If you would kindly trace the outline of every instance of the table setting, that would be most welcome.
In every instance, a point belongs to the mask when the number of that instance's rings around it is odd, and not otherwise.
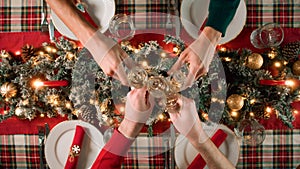
[[[236,13],[226,32],[226,36],[222,38],[215,51],[219,59],[212,60],[208,74],[196,81],[190,89],[179,91],[186,77],[187,67],[183,68],[179,73],[166,78],[166,73],[185,49],[196,39],[206,22],[209,1],[179,0],[148,1],[144,0],[85,0],[74,2],[84,18],[102,33],[116,41],[127,54],[142,67],[127,72],[131,87],[137,88],[144,87],[163,105],[154,106],[154,111],[146,123],[140,134],[132,144],[122,164],[122,168],[191,168],[207,168],[206,163],[184,136],[178,133],[171,122],[166,110],[174,105],[172,101],[177,100],[178,92],[195,100],[204,129],[217,147],[237,168],[296,168],[300,166],[300,119],[299,115],[300,107],[300,65],[300,0],[281,1],[277,0],[263,1],[241,0]],[[98,155],[124,117],[126,95],[130,89],[104,74],[85,47],[60,19],[44,0],[11,0],[0,2],[1,19],[0,36],[1,75],[0,80],[1,103],[0,124],[0,168],[90,168]],[[167,93],[168,97],[162,96],[166,88],[175,88],[176,92]],[[161,88],[155,87],[158,81]]]

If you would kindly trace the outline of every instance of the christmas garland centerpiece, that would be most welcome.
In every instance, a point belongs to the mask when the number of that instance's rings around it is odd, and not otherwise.
[[[32,119],[38,116],[56,117],[58,115],[66,115],[71,118],[75,115],[80,116],[85,120],[92,123],[100,123],[100,125],[116,125],[122,121],[126,96],[130,88],[107,76],[100,68],[85,48],[80,50],[75,43],[60,37],[54,44],[45,43],[36,48],[30,45],[25,45],[20,52],[9,52],[2,50],[0,54],[1,58],[0,71],[0,102],[4,112],[0,116],[0,121],[15,115],[22,119]],[[292,122],[297,111],[290,104],[300,100],[299,91],[300,60],[299,62],[300,44],[298,41],[274,48],[264,53],[255,53],[247,49],[232,50],[221,47],[217,49],[219,59],[213,59],[208,74],[199,78],[189,90],[182,91],[179,93],[195,100],[198,108],[200,118],[204,121],[208,120],[215,121],[219,120],[226,125],[237,124],[244,118],[268,119],[273,112],[286,126],[293,128]],[[166,72],[170,69],[186,46],[183,41],[171,36],[164,36],[164,44],[171,44],[173,51],[167,51],[156,41],[143,42],[134,47],[129,41],[120,43],[125,52],[140,66],[127,72],[132,86],[139,87],[146,85],[151,92],[164,102],[161,107],[157,107],[146,125],[150,126],[161,120],[168,121],[167,109],[173,106],[188,69],[185,67],[176,74],[168,76]],[[224,68],[226,77],[222,77],[218,72]],[[169,98],[159,96],[162,89]],[[222,119],[218,118],[220,114]]]
[[[3,50],[1,51],[0,78],[1,91],[0,100],[3,113],[0,117],[0,121],[4,120],[14,115],[22,119],[33,119],[38,116],[56,117],[58,114],[72,116],[73,107],[69,99],[69,91],[68,87],[71,79],[71,74],[73,66],[76,60],[75,58],[77,54],[78,48],[75,43],[68,41],[61,37],[55,44],[51,44],[45,43],[41,46],[36,48],[30,45],[26,45],[21,49],[23,50],[12,53]]]
[[[78,61],[74,68],[73,75],[73,85],[70,97],[74,102],[75,107],[79,108],[79,116],[85,120],[93,123],[97,122],[101,125],[115,125],[121,122],[124,114],[124,105],[126,100],[126,96],[130,88],[126,86],[121,85],[120,82],[110,78],[104,74],[96,63],[92,58],[87,50],[83,49],[79,54]],[[162,93],[158,91],[171,89],[168,85],[172,82],[167,77],[167,72],[175,62],[176,58],[174,55],[180,54],[179,50],[183,51],[185,46],[184,42],[171,36],[165,36],[164,43],[174,45],[174,49],[171,53],[163,49],[156,41],[152,41],[140,43],[136,48],[128,41],[120,43],[122,48],[127,53],[132,60],[136,62],[138,66],[130,70],[126,70],[128,74],[128,78],[131,79],[131,86],[137,88],[142,87],[146,81],[149,82],[147,87],[152,94],[157,97]],[[166,111],[161,107],[156,107],[156,109],[147,123],[147,125],[151,125],[159,120],[166,119]],[[165,102],[165,104],[175,104],[169,100],[169,102]],[[179,73],[176,77],[180,77]]]

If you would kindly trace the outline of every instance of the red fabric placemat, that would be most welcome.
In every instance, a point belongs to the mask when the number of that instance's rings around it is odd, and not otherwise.
[[[19,119],[16,117],[12,117],[8,119],[7,119],[0,123],[0,135],[19,134],[38,134],[37,126],[42,125],[43,125],[46,123],[48,123],[51,130],[55,125],[56,125],[61,122],[67,120],[67,117],[63,117],[59,116],[54,118],[42,117],[37,117],[30,121],[28,120],[23,120]]]

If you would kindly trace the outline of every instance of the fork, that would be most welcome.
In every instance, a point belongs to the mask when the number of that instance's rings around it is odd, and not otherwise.
[[[43,146],[45,135],[45,128],[43,126],[39,126],[37,127],[38,129],[39,145],[39,149],[40,163],[40,169],[44,169],[43,156]]]
[[[45,0],[41,0],[42,6],[42,17],[41,26],[41,30],[42,32],[46,32],[48,31],[48,27],[47,14],[47,6]]]

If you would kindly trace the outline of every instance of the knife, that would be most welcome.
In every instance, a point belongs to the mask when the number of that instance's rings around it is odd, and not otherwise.
[[[45,123],[44,125],[45,131],[44,135],[45,135],[44,141],[46,141],[48,135],[50,131],[50,127],[49,127],[48,123]],[[46,169],[50,169],[47,163],[46,162],[45,167]]]
[[[50,131],[50,127],[49,127],[48,123],[45,123],[45,137],[47,138],[48,135]]]
[[[180,38],[181,31],[181,27],[180,16],[178,9],[179,8],[178,1],[179,0],[175,0],[175,28],[176,38]]]
[[[48,27],[49,31],[50,42],[54,42],[55,41],[54,28],[54,27],[51,16],[50,15],[49,23]]]

